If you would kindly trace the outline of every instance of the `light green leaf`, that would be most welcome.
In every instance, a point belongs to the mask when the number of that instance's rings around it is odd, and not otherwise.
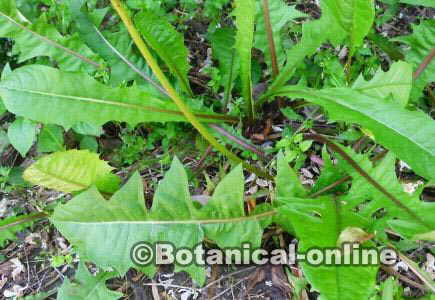
[[[243,218],[245,215],[244,206],[244,202],[239,200],[244,198],[244,179],[241,165],[239,165],[229,174],[222,180],[215,190],[212,198],[202,210],[204,218],[228,219],[235,218]],[[218,246],[222,248],[228,248],[241,243],[250,243],[253,248],[260,248],[261,241],[261,237],[263,230],[258,222],[246,221],[241,223],[213,224],[204,225],[205,235],[209,238],[217,242]]]
[[[413,33],[410,35],[397,37],[392,40],[395,41],[399,41],[409,46],[409,50],[405,53],[406,57],[406,61],[412,64],[415,71],[434,48],[435,40],[435,20],[422,20],[419,25],[412,25]],[[432,60],[414,83],[414,85],[411,94],[411,99],[415,101],[422,96],[423,89],[430,83],[435,81],[435,61]]]
[[[381,67],[377,72],[371,81],[365,81],[362,75],[357,79],[353,85],[353,89],[354,89],[364,94],[375,97],[383,98],[383,99],[391,95],[393,96],[393,100],[401,107],[406,107],[412,87],[412,65],[401,61],[392,64],[388,72],[383,72]]]
[[[82,135],[88,135],[98,137],[102,135],[103,134],[103,130],[101,126],[97,126],[87,123],[82,122],[78,122],[72,126],[72,128],[74,131],[75,132]]]
[[[376,141],[392,151],[401,159],[408,163],[416,173],[429,179],[435,178],[435,144],[431,141],[435,140],[435,122],[428,116],[420,111],[412,111],[404,109],[387,100],[371,97],[360,93],[349,88],[336,88],[317,90],[295,86],[289,86],[281,89],[276,95],[288,96],[295,98],[300,97],[322,106],[329,112],[331,119],[345,121],[351,123],[357,123],[368,129],[375,135]]]
[[[210,37],[213,54],[213,57],[219,61],[219,69],[221,76],[221,85],[225,87],[225,95],[230,95],[232,89],[234,85],[235,80],[239,75],[239,69],[240,65],[236,50],[234,46],[235,44],[235,31],[231,28],[218,28]]]
[[[118,177],[111,173],[113,169],[104,161],[100,160],[98,154],[92,153],[86,150],[70,150],[65,152],[57,152],[43,157],[35,163],[25,170],[23,177],[26,180],[36,185],[41,185],[48,188],[68,193],[86,189],[93,185],[97,185],[102,192],[113,193],[120,181]]]
[[[44,126],[38,138],[37,151],[40,152],[52,152],[65,150],[64,143],[63,133],[63,129],[58,126],[49,124]]]
[[[282,0],[269,1],[269,9],[270,19],[273,35],[279,66],[282,66],[286,58],[286,54],[282,42],[282,31],[289,22],[294,19],[308,16],[295,8],[295,6],[289,6]],[[254,38],[255,38],[254,47],[262,50],[265,55],[265,61],[271,69],[271,59],[270,48],[268,42],[262,7],[260,4],[261,0],[257,2],[256,27]]]
[[[0,6],[0,36],[15,39],[14,53],[19,53],[19,63],[29,59],[40,56],[48,56],[55,60],[62,69],[70,71],[75,71],[86,68],[90,64],[98,68],[99,64],[90,59],[94,56],[92,53],[77,36],[64,37],[50,24],[44,15],[39,18],[34,24],[29,24],[17,9],[13,0],[4,0]]]
[[[12,145],[21,155],[21,156],[25,157],[28,151],[29,151],[36,139],[36,131],[37,127],[36,123],[35,123],[28,119],[18,118],[9,126],[8,131],[8,136],[9,140]]]
[[[184,117],[172,101],[159,99],[135,86],[127,88],[112,88],[102,84],[85,74],[63,72],[56,69],[38,65],[30,65],[18,69],[8,76],[7,80],[0,82],[0,94],[8,110],[20,116],[44,123],[61,125],[65,128],[69,128],[80,122],[85,122],[98,127],[109,121],[123,121],[133,125],[142,122],[152,122],[185,121]],[[197,114],[201,119],[208,118],[208,114],[203,115]],[[209,117],[213,118],[218,115],[211,113]]]
[[[317,199],[304,199],[288,196],[283,198],[279,198],[285,205],[278,208],[278,210],[283,216],[282,220],[291,221],[299,240],[298,251],[303,253],[310,249],[336,248],[338,239],[342,231],[349,227],[362,227],[366,226],[368,222],[349,211],[342,212],[339,205],[341,199],[334,199],[331,197],[325,197]],[[379,267],[375,265],[367,266],[335,265],[322,265],[316,266],[305,263],[301,263],[304,274],[314,289],[320,292],[320,299],[332,300],[337,299],[357,299],[366,300],[373,293],[376,282],[376,275]]]
[[[124,294],[107,289],[105,282],[111,278],[116,276],[116,273],[100,272],[95,276],[91,275],[84,264],[80,263],[73,280],[66,279],[58,291],[57,300],[116,300],[121,298]]]
[[[375,13],[374,0],[336,0],[334,1],[329,1],[329,6],[336,19],[340,25],[348,34],[350,38],[350,44],[351,48],[350,55],[353,55],[356,49],[362,45],[364,37],[368,34],[373,24]]]
[[[214,238],[218,244],[233,247],[240,247],[243,240],[235,238],[234,234],[226,235],[227,231],[243,233],[243,238],[255,245],[259,244],[261,237],[256,216],[246,216],[240,208],[243,207],[243,187],[239,185],[243,182],[240,168],[235,169],[223,183],[217,187],[216,194],[211,203],[199,210],[193,205],[188,188],[187,175],[182,164],[175,158],[171,167],[159,185],[155,194],[151,211],[146,210],[143,192],[143,184],[139,174],[135,173],[125,186],[114,195],[110,201],[106,201],[95,189],[91,189],[79,195],[64,205],[57,208],[51,219],[54,224],[71,243],[77,246],[81,257],[91,260],[101,267],[113,267],[122,275],[131,267],[135,267],[130,256],[131,248],[138,242],[154,243],[159,242],[171,242],[176,249],[185,248],[192,249],[203,242],[205,235],[210,234],[209,238]],[[187,271],[197,283],[204,284],[205,276],[205,268],[194,264],[185,266],[175,264],[175,271]],[[137,267],[152,277],[155,272],[155,265],[144,267]],[[230,198],[229,194],[238,197],[238,199]],[[224,204],[224,199],[231,202]],[[247,233],[242,230],[250,228]],[[118,241],[114,245],[113,240]]]
[[[240,60],[240,73],[242,84],[242,93],[246,106],[246,111],[249,117],[253,119],[254,111],[254,103],[252,97],[252,70],[251,66],[252,50],[254,39],[254,31],[255,9],[256,9],[254,0],[235,0],[235,7],[234,14],[236,18],[237,31],[236,38],[236,42],[235,46]]]
[[[166,19],[156,15],[149,11],[143,11],[134,16],[135,23],[146,42],[159,56],[165,63],[172,73],[178,80],[183,90],[189,95],[193,95],[189,84],[188,75],[190,68],[188,61],[188,50],[184,44],[184,36],[176,30]]]
[[[400,0],[400,3],[403,3],[411,5],[420,6],[425,6],[435,8],[435,4],[433,0]]]

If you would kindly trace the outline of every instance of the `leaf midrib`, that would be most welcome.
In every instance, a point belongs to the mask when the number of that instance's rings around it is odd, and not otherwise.
[[[113,224],[141,225],[174,225],[179,224],[190,225],[188,224],[197,225],[222,224],[229,223],[237,223],[249,221],[257,221],[264,218],[273,216],[277,213],[275,210],[271,210],[264,213],[259,214],[250,216],[246,216],[233,218],[213,219],[204,219],[196,220],[198,219],[190,220],[169,220],[161,221],[157,220],[139,221],[102,221],[98,222],[74,221],[69,221],[57,220],[54,217],[54,221],[59,223],[78,224],[82,224],[98,226],[105,226]]]

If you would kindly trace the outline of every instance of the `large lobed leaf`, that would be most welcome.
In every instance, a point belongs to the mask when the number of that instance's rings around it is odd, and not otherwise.
[[[391,95],[393,96],[393,101],[397,102],[398,106],[405,107],[407,105],[412,87],[412,66],[405,62],[400,61],[392,64],[388,72],[383,72],[381,67],[370,81],[365,81],[362,75],[357,79],[353,85],[354,89],[364,94],[375,97],[383,98],[383,99]]]
[[[394,102],[384,99],[371,97],[349,88],[336,88],[317,90],[295,86],[287,86],[278,91],[277,95],[304,98],[316,104],[323,106],[329,113],[332,119],[337,120],[360,124],[371,131],[375,135],[376,141],[392,151],[401,159],[408,163],[416,173],[429,179],[435,178],[435,145],[432,140],[435,140],[435,122],[427,115],[420,111],[411,111],[400,107]]]
[[[29,24],[17,9],[15,4],[15,0],[2,0],[0,7],[0,37],[7,37],[15,40],[14,52],[19,54],[19,62],[40,56],[48,56],[55,60],[62,69],[70,71],[84,70],[89,63],[94,64],[95,68],[100,66],[88,58],[95,56],[84,43],[76,36],[65,37],[60,34],[53,25],[50,24],[44,15],[33,24]]]
[[[123,188],[116,193],[109,202],[105,199],[93,188],[79,195],[63,206],[57,207],[51,219],[54,224],[71,243],[77,246],[81,256],[94,262],[101,267],[114,267],[121,275],[135,265],[130,258],[130,250],[136,243],[144,241],[150,243],[169,241],[178,249],[182,247],[192,249],[207,237],[223,247],[236,247],[247,241],[257,248],[260,244],[262,229],[255,216],[246,217],[243,208],[243,174],[240,166],[233,170],[218,186],[211,202],[201,209],[197,209],[191,200],[188,188],[187,175],[181,163],[175,158],[171,167],[157,188],[151,210],[146,209],[144,200],[142,179],[137,173],[133,175]],[[205,279],[205,269],[197,265],[186,266],[176,265],[175,271],[187,271],[197,283],[203,283]],[[152,277],[155,272],[155,265],[140,268]]]
[[[80,263],[75,275],[73,281],[66,279],[58,291],[57,300],[116,300],[121,298],[124,294],[107,289],[105,284],[107,280],[115,276],[115,273],[103,272],[98,273],[96,276],[91,275],[84,264]]]
[[[120,180],[110,172],[114,169],[104,161],[100,160],[98,154],[89,152],[88,150],[70,150],[63,152],[57,152],[43,157],[26,169],[23,175],[24,179],[36,185],[41,185],[47,188],[53,189],[67,193],[84,190],[93,185],[97,185],[101,191],[108,193],[113,193],[117,188]]]
[[[277,188],[277,210],[281,216],[274,221],[286,229],[291,224],[299,241],[298,252],[303,253],[312,248],[337,248],[340,234],[347,228],[363,228],[368,225],[368,221],[351,211],[342,211],[340,206],[341,200],[330,197],[323,197],[318,199],[302,198],[307,194],[302,189],[296,176],[288,174],[294,174],[284,159],[280,159],[278,165]],[[323,265],[315,266],[305,263],[301,263],[304,274],[314,289],[320,292],[320,299],[367,299],[374,291],[378,266],[350,266],[346,265],[330,266]]]
[[[143,122],[154,122],[185,121],[184,116],[172,102],[163,100],[135,86],[127,88],[113,88],[102,84],[85,74],[66,72],[40,65],[30,65],[18,69],[7,76],[6,80],[0,83],[0,94],[7,109],[14,114],[47,124],[56,124],[69,128],[81,122],[88,123],[92,125],[99,126],[109,121],[122,121],[134,125]],[[196,112],[198,117],[203,120],[219,116],[212,114],[203,114]]]
[[[176,31],[176,29],[168,22],[163,18],[156,15],[148,11],[142,11],[134,17],[135,23],[146,42],[158,55],[165,63],[174,76],[178,79],[180,84],[184,91],[190,95],[193,95],[189,85],[188,74],[190,67],[188,61],[188,51],[184,43],[184,38],[182,34]]]

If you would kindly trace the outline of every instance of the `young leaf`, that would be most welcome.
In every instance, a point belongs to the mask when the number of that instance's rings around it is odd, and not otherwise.
[[[95,276],[91,275],[84,264],[80,263],[75,275],[73,281],[66,279],[58,291],[57,300],[116,300],[123,296],[122,294],[108,289],[105,284],[108,279],[116,276],[116,274],[112,272],[111,273],[105,272],[100,272]]]
[[[68,239],[72,243],[77,246],[81,257],[85,257],[102,267],[113,267],[122,275],[130,268],[135,266],[130,257],[130,251],[135,244],[142,241],[152,244],[158,242],[171,242],[176,249],[185,248],[192,249],[203,241],[204,237],[210,234],[209,238],[214,238],[217,244],[234,247],[239,246],[243,242],[250,242],[254,245],[259,245],[261,237],[256,216],[246,217],[241,209],[243,201],[240,184],[244,180],[238,177],[242,175],[240,169],[235,169],[230,175],[229,179],[218,185],[217,190],[212,202],[199,210],[195,208],[189,194],[186,171],[178,160],[174,159],[171,168],[160,183],[155,195],[151,211],[146,210],[143,193],[143,183],[138,173],[134,174],[123,188],[116,193],[110,201],[105,201],[95,189],[91,189],[79,195],[63,206],[57,208],[51,219],[54,224]],[[203,283],[205,279],[205,270],[197,265],[183,266],[176,264],[176,271],[187,271],[197,283]],[[140,268],[149,275],[153,276],[155,272],[155,265]],[[243,233],[243,239],[235,238],[234,234],[226,235],[229,231]],[[226,195],[233,195],[239,197],[230,201]],[[234,179],[237,185],[230,184]],[[224,203],[224,198],[231,202]],[[251,228],[245,233],[245,228]],[[113,240],[118,241],[114,245]]]
[[[142,11],[134,17],[135,23],[148,45],[154,50],[165,63],[172,73],[179,81],[181,86],[185,92],[191,96],[193,95],[189,85],[188,74],[190,67],[188,61],[188,50],[184,44],[184,38],[182,34],[176,31],[176,29],[168,22],[164,19],[148,11]]]
[[[23,17],[16,7],[15,0],[4,0],[0,5],[0,36],[15,39],[14,51],[19,54],[19,62],[40,56],[48,56],[54,59],[62,69],[70,71],[76,71],[84,68],[88,64],[92,65],[97,68],[101,67],[98,63],[90,59],[94,55],[80,40],[77,36],[63,37],[46,19],[44,15],[33,24],[29,25],[22,25],[28,21],[22,22]]]
[[[235,0],[236,7],[233,14],[236,16],[237,31],[236,38],[236,47],[240,61],[240,70],[242,85],[242,95],[244,99],[246,107],[246,112],[249,118],[252,120],[254,116],[254,105],[252,97],[252,73],[251,66],[252,50],[254,39],[255,1],[253,0]]]
[[[219,69],[221,76],[221,84],[225,89],[225,94],[227,98],[230,94],[233,87],[236,79],[239,75],[239,60],[236,54],[235,43],[235,31],[230,28],[218,28],[210,37],[213,54],[213,57],[219,61]]]
[[[112,193],[116,190],[120,181],[118,177],[110,172],[114,169],[104,161],[100,160],[97,154],[84,150],[71,150],[64,152],[57,152],[43,157],[26,169],[23,175],[24,179],[36,185],[41,185],[47,188],[53,189],[67,193],[84,190],[95,184],[102,192]]]
[[[365,81],[362,75],[357,79],[353,85],[353,89],[370,96],[382,98],[384,99],[392,94],[394,100],[399,106],[404,107],[407,105],[412,86],[412,65],[402,61],[392,64],[388,72],[383,72],[381,68],[380,68],[371,81]]]
[[[8,131],[8,136],[9,140],[12,145],[21,155],[21,156],[25,157],[28,151],[29,151],[36,139],[36,131],[37,125],[29,119],[18,118],[9,126]]]
[[[346,32],[339,24],[334,15],[335,0],[321,0],[322,17],[320,19],[304,23],[302,27],[302,37],[301,41],[290,49],[287,53],[287,59],[286,64],[277,78],[273,81],[266,94],[263,95],[261,99],[263,101],[269,98],[277,90],[283,86],[289,81],[297,66],[303,62],[306,56],[312,56],[321,45],[328,40],[332,42],[335,45],[341,42],[346,36]],[[324,30],[324,28],[328,28],[328,30]]]
[[[409,49],[406,53],[406,61],[412,64],[415,72],[420,65],[433,49],[435,38],[435,20],[424,20],[418,25],[412,25],[413,30],[413,34],[394,38],[393,41],[399,41],[409,46]],[[411,93],[411,97],[415,102],[422,94],[422,92],[426,85],[435,81],[435,62],[431,61],[427,67],[419,76],[415,82]]]
[[[435,138],[435,122],[428,116],[420,111],[412,111],[404,109],[388,100],[367,96],[360,93],[349,88],[336,88],[317,90],[295,86],[289,86],[281,89],[276,95],[304,98],[314,103],[322,106],[329,112],[332,119],[344,121],[352,123],[357,123],[368,129],[375,135],[376,141],[393,151],[398,157],[408,163],[416,173],[429,179],[435,178],[435,146],[432,142]]]
[[[152,95],[135,86],[127,88],[112,88],[102,84],[85,74],[64,72],[41,65],[30,65],[18,69],[8,76],[7,80],[0,82],[0,94],[8,110],[20,116],[26,117],[39,122],[55,124],[68,128],[80,122],[85,122],[98,127],[109,121],[122,121],[135,125],[141,122],[154,122],[185,121],[183,115],[172,102],[163,100]],[[198,113],[197,116],[203,120],[209,117],[219,119],[219,115]]]
[[[375,15],[374,0],[366,0],[362,1],[358,0],[342,0],[340,1],[329,1],[329,6],[337,21],[340,25],[348,34],[350,38],[350,55],[353,55],[356,49],[362,45],[364,37],[369,33],[373,23]]]
[[[269,2],[270,21],[272,26],[273,38],[275,45],[279,66],[282,66],[286,58],[286,54],[282,42],[282,31],[285,25],[295,18],[307,17],[307,15],[299,11],[293,6],[289,6],[282,0],[274,0]],[[270,70],[271,55],[268,43],[265,23],[263,15],[263,10],[259,2],[257,2],[256,26],[255,35],[255,40],[254,47],[262,50],[265,55],[265,61],[269,66]]]
[[[49,124],[44,126],[38,138],[37,151],[40,152],[52,152],[65,150],[64,146],[63,129],[58,126]]]

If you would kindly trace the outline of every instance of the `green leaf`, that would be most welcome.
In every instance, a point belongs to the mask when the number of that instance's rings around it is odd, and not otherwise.
[[[329,40],[335,45],[341,42],[346,36],[346,31],[341,28],[334,15],[335,0],[321,0],[322,17],[318,20],[306,22],[302,25],[302,38],[300,42],[287,51],[287,58],[286,65],[282,69],[278,77],[273,81],[266,94],[262,95],[263,100],[268,98],[277,90],[286,84],[291,78],[298,65],[303,63],[306,56],[310,56],[316,53],[317,49],[325,42]],[[328,30],[324,30],[324,28],[328,28]]]
[[[40,56],[48,56],[55,60],[62,69],[70,71],[75,71],[86,68],[89,63],[98,68],[99,64],[88,58],[94,55],[77,36],[63,37],[52,24],[51,26],[44,15],[39,18],[35,23],[29,25],[27,21],[16,8],[14,0],[4,0],[0,6],[0,36],[15,39],[14,53],[19,53],[19,63],[29,59]]]
[[[87,150],[86,149],[96,153],[98,152],[98,148],[99,146],[98,142],[94,136],[83,136],[80,140],[80,149],[85,150]]]
[[[391,95],[393,96],[393,99],[399,106],[404,107],[407,105],[412,86],[412,66],[405,62],[397,62],[392,64],[388,72],[383,72],[381,68],[376,73],[372,80],[366,82],[361,74],[353,85],[353,89],[354,89],[364,94],[375,97],[383,98],[383,99]]]
[[[348,34],[350,38],[350,44],[351,48],[350,55],[353,55],[356,49],[362,45],[364,37],[368,34],[373,24],[375,13],[374,0],[366,0],[362,1],[358,0],[337,0],[335,1],[329,1],[329,6],[337,21],[340,25]]]
[[[20,232],[29,227],[38,219],[42,218],[44,214],[37,213],[33,214],[8,217],[0,221],[0,246],[3,247],[5,246],[7,240],[16,240],[16,233]]]
[[[435,3],[431,0],[400,0],[400,3],[403,3],[411,5],[420,6],[425,6],[435,8]]]
[[[157,98],[135,86],[127,88],[112,88],[102,84],[85,74],[65,72],[39,65],[33,65],[20,68],[16,70],[0,83],[0,95],[9,111],[36,121],[48,124],[56,124],[68,128],[80,122],[85,122],[95,126],[100,126],[109,121],[122,121],[127,122],[133,126],[141,122],[152,122],[185,121],[184,116],[171,101]],[[218,115],[212,114],[197,114],[201,119],[209,117],[213,118]]]
[[[235,80],[239,75],[239,60],[236,54],[235,43],[235,31],[231,28],[218,28],[214,33],[210,35],[213,57],[218,60],[219,64],[219,69],[221,76],[221,85],[225,87],[225,95],[229,95],[234,85]]]
[[[122,297],[124,294],[107,289],[105,282],[111,278],[116,276],[116,274],[112,272],[100,272],[95,276],[91,275],[84,264],[80,263],[73,280],[66,279],[58,291],[57,300],[116,300]]]
[[[236,38],[236,42],[235,46],[240,60],[240,73],[242,85],[242,95],[245,102],[247,115],[252,119],[254,114],[254,105],[252,91],[252,70],[251,66],[252,50],[254,39],[254,29],[255,11],[256,9],[254,0],[235,0],[236,9],[233,12],[236,18],[237,31]]]
[[[37,125],[29,119],[18,118],[9,126],[8,131],[8,136],[9,140],[12,145],[21,155],[21,156],[25,157],[28,151],[29,151],[36,139],[36,131]]]
[[[71,150],[63,152],[57,152],[43,157],[35,163],[25,170],[23,177],[26,180],[36,185],[41,185],[47,188],[53,189],[67,193],[84,190],[95,184],[102,191],[108,193],[113,193],[120,181],[118,177],[110,172],[114,169],[104,161],[100,160],[98,154],[92,153],[86,150]]]
[[[123,81],[127,81],[138,78],[138,74],[130,67],[128,63],[135,65],[136,68],[142,72],[148,71],[145,61],[140,57],[133,53],[132,41],[127,32],[121,30],[120,32],[103,34],[98,28],[97,24],[92,21],[91,17],[83,0],[68,0],[70,10],[75,19],[77,29],[81,37],[90,49],[99,55],[107,62],[110,67],[111,77],[111,84],[116,85]]]
[[[276,95],[288,96],[295,98],[300,97],[322,106],[329,112],[331,119],[345,121],[351,123],[357,123],[368,129],[375,135],[376,141],[392,151],[401,159],[408,163],[416,173],[429,179],[435,178],[435,144],[432,142],[435,138],[435,122],[428,116],[420,111],[412,111],[404,109],[387,100],[368,96],[360,93],[349,88],[336,88],[317,90],[295,86],[289,86],[281,89]]]
[[[55,211],[51,219],[54,224],[71,243],[77,246],[80,256],[95,262],[99,267],[113,267],[122,275],[130,268],[135,266],[130,257],[130,250],[136,243],[144,241],[152,244],[158,242],[171,242],[176,249],[185,248],[192,249],[203,242],[205,236],[216,241],[218,245],[237,247],[245,240],[255,245],[259,245],[261,234],[258,223],[257,216],[246,216],[241,208],[244,202],[241,183],[243,183],[242,173],[240,167],[233,170],[216,189],[212,202],[201,209],[195,208],[190,196],[188,188],[187,175],[182,164],[175,158],[171,167],[159,185],[154,196],[153,205],[150,211],[146,210],[143,192],[143,183],[138,173],[134,174],[122,189],[115,194],[110,201],[106,201],[95,189],[91,189],[75,197],[65,205],[58,207]],[[202,284],[205,279],[205,271],[203,267],[196,265],[183,266],[176,264],[175,271],[187,271],[195,281]],[[153,276],[155,272],[155,265],[139,268],[149,276]],[[242,233],[242,239],[234,237],[236,232]]]
[[[64,133],[62,128],[58,126],[49,124],[44,126],[38,138],[37,151],[40,152],[52,152],[65,150],[64,144],[64,140],[63,135]]]
[[[135,24],[147,43],[159,56],[165,63],[174,76],[178,79],[183,90],[189,95],[193,95],[189,84],[188,75],[190,67],[188,60],[188,50],[184,44],[184,36],[176,30],[166,19],[156,15],[149,11],[143,11],[134,16]]]
[[[341,199],[334,199],[331,197],[325,197],[317,199],[304,199],[289,196],[282,198],[278,198],[284,205],[277,209],[283,216],[283,220],[290,220],[295,229],[299,241],[298,252],[305,252],[310,249],[336,248],[340,234],[348,227],[363,227],[367,225],[367,221],[359,217],[352,212],[342,212],[339,204]],[[319,291],[321,295],[321,299],[367,299],[373,293],[376,282],[376,276],[379,266],[323,265],[316,266],[305,263],[301,263],[305,276],[315,290]]]
[[[392,40],[395,41],[399,41],[409,46],[409,50],[405,53],[406,61],[412,64],[415,71],[429,54],[433,50],[435,38],[435,20],[422,20],[419,25],[412,25],[413,33],[410,35],[397,37]],[[432,60],[414,83],[413,89],[410,97],[415,101],[422,96],[422,93],[427,84],[435,81],[435,62]]]
[[[294,19],[309,16],[306,14],[301,12],[295,8],[295,5],[289,6],[282,0],[269,1],[269,9],[270,19],[273,35],[279,66],[282,66],[286,59],[286,55],[282,41],[282,32],[286,24],[287,24]],[[264,24],[263,9],[259,2],[257,2],[256,27],[255,34],[255,40],[254,47],[262,50],[265,55],[265,61],[271,69],[271,59],[270,48],[268,43],[265,22]]]

